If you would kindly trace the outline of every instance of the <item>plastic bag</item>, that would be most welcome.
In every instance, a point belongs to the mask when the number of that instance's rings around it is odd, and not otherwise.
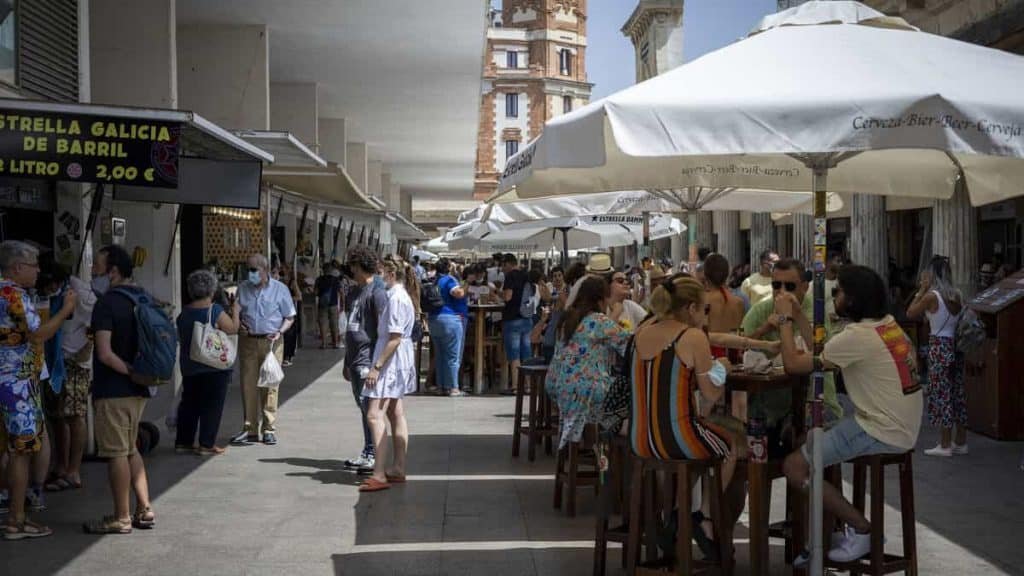
[[[257,386],[263,388],[272,388],[276,389],[284,378],[283,370],[272,350],[267,355],[261,366]]]

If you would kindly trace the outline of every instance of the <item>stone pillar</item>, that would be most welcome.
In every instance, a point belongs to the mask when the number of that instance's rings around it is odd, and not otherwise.
[[[361,192],[368,193],[368,147],[366,143],[360,142],[350,142],[346,144],[346,162],[345,166],[347,172]]]
[[[382,199],[382,184],[383,164],[379,161],[369,161],[367,164],[366,188],[363,190],[366,195]]]
[[[318,85],[314,83],[271,83],[270,88],[270,129],[290,132],[301,142],[315,152],[319,150],[318,107]]]
[[[759,258],[761,253],[767,250],[779,250],[776,238],[776,231],[770,213],[764,212],[756,212],[751,214],[750,245],[749,261],[752,265],[759,262]]]
[[[814,238],[814,215],[793,213],[792,217],[793,219],[793,236],[792,251],[789,256],[800,260],[809,266],[813,260]]]
[[[854,263],[866,266],[874,270],[887,280],[888,273],[888,262],[887,229],[885,198],[877,195],[853,194],[851,212],[851,258]]]
[[[670,257],[674,265],[678,266],[679,262],[684,262],[688,259],[687,248],[687,232],[671,237]],[[685,218],[680,219],[685,220]]]
[[[743,259],[742,250],[742,240],[740,232],[740,215],[738,211],[722,211],[713,212],[714,227],[717,235],[717,252],[725,256],[731,267]]]
[[[948,200],[936,200],[932,212],[932,254],[949,256],[955,284],[967,297],[973,296],[978,286],[978,222],[977,211],[970,204],[967,192],[961,178],[956,187],[954,195]]]
[[[347,168],[347,136],[345,119],[320,118],[318,122],[319,155],[329,161],[335,162],[342,166]]]
[[[789,257],[793,251],[793,225],[775,225],[775,250],[780,256]],[[756,263],[752,260],[751,264],[754,265]]]
[[[697,221],[698,221],[696,237],[697,249],[704,248],[708,248],[715,252],[716,248],[714,234],[714,220],[713,213],[709,211],[699,211]]]
[[[268,32],[266,26],[232,26],[205,24],[187,24],[178,27],[177,56],[178,60],[177,73],[181,107],[198,113],[207,119],[225,128],[265,130],[270,127],[270,99],[268,57],[269,53]],[[129,3],[114,2],[121,7]]]

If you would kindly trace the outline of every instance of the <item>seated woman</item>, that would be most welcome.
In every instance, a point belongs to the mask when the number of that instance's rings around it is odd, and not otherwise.
[[[726,372],[725,366],[712,358],[709,340],[702,328],[706,320],[705,291],[701,282],[685,274],[677,274],[659,283],[652,291],[650,306],[656,316],[639,327],[630,350],[633,408],[630,426],[630,442],[633,452],[640,457],[668,460],[693,460],[722,459],[722,485],[729,486],[745,439],[739,429],[734,432],[710,420],[711,409],[723,395]],[[713,529],[708,518],[710,499],[705,488],[701,511],[694,513],[694,523],[701,527],[693,533],[703,553],[710,558],[716,557],[717,547],[711,538]],[[668,397],[671,402],[657,402],[653,400]]]
[[[622,313],[622,305],[614,307],[610,314],[605,314],[609,293],[609,284],[601,277],[589,277],[583,280],[573,304],[564,313],[557,328],[558,345],[547,376],[548,393],[556,402],[560,412],[561,430],[559,448],[580,440],[585,424],[598,422],[602,415],[605,397],[613,382],[612,367],[618,354],[624,354],[630,334],[617,322]]]

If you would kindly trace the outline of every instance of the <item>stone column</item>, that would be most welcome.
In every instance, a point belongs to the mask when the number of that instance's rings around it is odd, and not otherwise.
[[[687,234],[684,230],[684,233],[671,237],[671,244],[670,257],[674,265],[678,265],[681,262],[685,262],[688,256],[687,251]]]
[[[710,248],[713,252],[716,248],[714,238],[714,220],[713,213],[708,211],[699,211],[697,219],[698,222],[696,240],[698,250],[705,247]]]
[[[794,213],[792,216],[793,220],[793,241],[791,254],[786,255],[800,260],[809,266],[813,260],[814,234],[814,215]]]
[[[883,196],[860,194],[854,194],[852,199],[851,216],[851,258],[854,263],[869,267],[887,279],[888,264],[887,226],[886,217],[885,200]]]
[[[775,251],[781,256],[789,257],[792,253],[793,239],[792,225],[777,225],[775,228]],[[752,260],[752,265],[755,263]]]
[[[750,235],[751,243],[749,261],[752,265],[759,262],[759,257],[761,253],[767,250],[778,250],[775,234],[775,227],[770,214],[766,212],[756,212],[751,214],[751,224]]]
[[[949,256],[955,284],[967,297],[973,296],[978,286],[978,257],[977,248],[978,238],[977,211],[970,204],[967,192],[961,178],[956,187],[954,195],[948,200],[936,200],[932,212],[932,254]]]
[[[713,211],[714,226],[717,237],[717,246],[716,251],[726,257],[731,267],[743,259],[742,248],[742,240],[740,232],[739,211]]]

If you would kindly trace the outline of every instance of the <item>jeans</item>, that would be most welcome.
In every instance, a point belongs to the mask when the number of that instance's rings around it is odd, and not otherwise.
[[[907,449],[899,448],[876,439],[867,433],[856,420],[854,416],[846,416],[837,424],[824,432],[822,444],[822,454],[823,466],[827,467],[847,461],[860,456],[879,454],[894,454],[905,453]],[[800,450],[807,462],[811,462],[809,444],[805,443]]]
[[[359,367],[354,366],[350,368],[350,373],[353,396],[355,401],[361,412],[361,419],[364,441],[363,456],[374,456],[375,452],[375,447],[367,419],[368,404],[371,398],[362,396],[362,392],[364,385],[364,381],[359,372]]]
[[[191,447],[195,441],[197,428],[199,432],[199,447],[210,448],[215,446],[232,371],[217,371],[200,373],[182,377],[182,396],[178,409],[175,446]]]
[[[463,317],[453,314],[440,314],[429,319],[430,332],[436,353],[435,370],[437,384],[442,391],[448,391],[459,388],[459,369],[461,364],[465,334],[465,321]]]
[[[532,319],[526,318],[516,318],[518,319],[503,320],[502,325],[502,329],[505,352],[507,361],[511,362],[529,359],[532,355],[532,351],[530,339],[530,333],[533,327]]]

